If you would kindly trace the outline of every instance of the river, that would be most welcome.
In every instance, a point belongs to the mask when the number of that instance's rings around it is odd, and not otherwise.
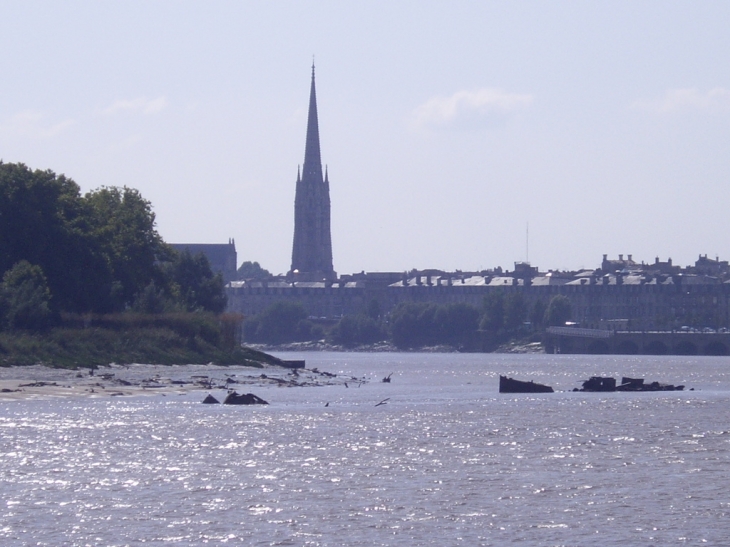
[[[726,545],[730,532],[730,357],[683,357],[380,353],[278,353],[286,359],[306,359],[308,367],[359,378],[345,385],[299,388],[256,387],[250,390],[272,403],[268,406],[240,407],[200,404],[204,392],[172,396],[22,400],[0,403],[0,542],[4,545],[85,545],[437,546]],[[632,376],[687,386],[683,392],[627,393],[578,393],[570,391],[591,375]],[[532,395],[499,395],[498,374],[553,385],[557,393]],[[391,383],[380,381],[392,372]]]

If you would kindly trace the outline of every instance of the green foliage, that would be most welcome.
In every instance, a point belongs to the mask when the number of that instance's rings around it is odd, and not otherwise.
[[[439,306],[434,317],[435,328],[439,342],[457,346],[468,343],[469,339],[478,328],[479,320],[479,311],[474,307],[464,303],[456,303]]]
[[[225,309],[226,299],[223,280],[221,275],[212,273],[209,262],[205,255],[201,253],[193,257],[189,251],[185,250],[181,253],[177,253],[172,262],[168,263],[164,270],[171,283],[171,297],[186,311],[208,311],[220,313]]]
[[[26,329],[41,330],[51,325],[53,317],[50,305],[51,297],[47,282],[42,270],[39,266],[32,265],[26,261],[20,261],[5,273],[3,277],[3,282],[0,286],[0,324],[4,324],[11,329]]]
[[[505,299],[502,291],[495,291],[484,297],[482,305],[482,317],[479,325],[481,330],[490,331],[495,332],[502,329],[504,325],[504,315]]]
[[[390,331],[392,340],[395,345],[401,348],[416,347],[426,345],[433,337],[432,332],[432,322],[430,319],[435,313],[435,305],[431,304],[417,303],[408,303],[399,303],[391,313],[390,318]]]
[[[366,315],[358,315],[354,316],[343,316],[330,333],[330,338],[333,343],[349,347],[354,347],[359,345],[370,344],[381,341],[387,338],[387,334],[381,327],[378,322],[371,317]]]
[[[255,317],[247,320],[244,326],[244,337],[246,341],[274,344],[278,344],[299,341],[303,341],[321,338],[323,333],[307,319],[308,315],[302,303],[283,300],[275,303]]]
[[[87,207],[81,197],[78,185],[62,175],[58,176],[51,171],[32,171],[23,164],[8,164],[0,162],[0,259],[0,272],[5,272],[22,259],[39,266],[45,275],[56,306],[60,309],[79,311],[92,309],[99,299],[110,292],[111,277],[107,261],[94,239]]]
[[[545,313],[544,324],[548,326],[564,326],[566,322],[570,320],[572,315],[570,300],[565,295],[556,295],[551,300]]]
[[[530,321],[534,328],[538,329],[542,327],[544,320],[547,307],[545,303],[541,300],[536,300],[530,312]]]
[[[104,366],[113,362],[118,364],[139,363],[162,364],[201,364],[238,365],[260,367],[263,363],[280,364],[280,359],[236,344],[231,345],[226,330],[236,330],[242,318],[231,316],[222,318],[211,314],[188,314],[147,315],[135,314],[118,314],[106,316],[66,316],[62,325],[41,335],[20,331],[13,333],[0,333],[0,366],[45,364],[58,367],[71,368]]]
[[[272,274],[267,270],[262,268],[258,262],[244,261],[237,271],[237,278],[241,280],[248,279],[263,280],[271,278]]]
[[[168,311],[172,311],[175,307],[173,302],[163,289],[158,289],[157,285],[152,281],[138,294],[132,306],[132,310],[138,313],[145,314],[159,314]]]
[[[367,316],[371,318],[372,320],[376,321],[380,319],[381,315],[381,307],[379,302],[377,299],[373,299],[368,303],[367,312]]]
[[[155,227],[155,217],[150,203],[136,190],[128,188],[102,188],[81,196],[78,185],[70,179],[49,171],[33,171],[22,164],[0,163],[0,275],[22,260],[40,267],[48,294],[41,290],[34,301],[28,293],[23,297],[30,303],[46,298],[54,310],[75,313],[104,313],[125,311],[131,308],[144,313],[159,313],[172,310],[222,312],[226,303],[222,278],[211,273],[207,258],[176,255],[162,240]],[[36,315],[45,313],[43,303],[34,306],[36,316],[23,316],[19,307],[10,323],[13,328],[35,328],[45,323]],[[16,287],[13,298],[18,302],[20,288]],[[10,306],[7,296],[2,306]]]
[[[521,292],[519,292],[509,294],[505,299],[504,308],[504,328],[509,331],[513,331],[521,328],[527,316],[527,305]]]
[[[479,314],[477,309],[466,304],[449,304],[441,306],[428,303],[400,303],[392,312],[390,318],[390,331],[393,343],[397,346],[403,348],[409,348],[441,344],[459,345],[468,343],[470,338],[476,331],[478,326]]]
[[[158,276],[157,262],[168,254],[163,242],[155,228],[155,217],[150,202],[144,199],[137,190],[128,188],[105,187],[86,194],[83,199],[88,216],[92,235],[96,244],[105,258],[113,280],[113,288],[109,295],[110,300],[104,303],[98,302],[95,308],[110,308],[116,311],[122,310],[131,305],[137,295],[153,280]]]

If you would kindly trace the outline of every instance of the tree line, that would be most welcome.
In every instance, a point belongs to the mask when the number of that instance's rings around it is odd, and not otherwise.
[[[449,345],[457,348],[490,350],[514,338],[524,338],[539,332],[546,326],[563,325],[571,319],[571,307],[568,298],[558,294],[547,303],[538,300],[530,308],[521,293],[508,293],[497,291],[485,297],[480,308],[464,303],[441,304],[405,302],[399,304],[387,315],[381,314],[379,303],[374,299],[362,313],[343,317],[333,325],[327,326],[309,319],[307,311],[301,303],[293,301],[278,301],[258,315],[246,319],[244,323],[244,339],[249,342],[275,344],[326,339],[330,343],[350,347],[387,341],[402,349],[441,345]]]
[[[202,311],[223,312],[226,302],[222,277],[213,274],[205,256],[177,252],[164,242],[156,229],[152,205],[137,190],[126,187],[104,187],[82,194],[78,185],[71,179],[48,170],[33,170],[20,163],[0,162],[0,329],[42,329],[57,323],[62,314],[103,314],[133,311],[148,313]]]

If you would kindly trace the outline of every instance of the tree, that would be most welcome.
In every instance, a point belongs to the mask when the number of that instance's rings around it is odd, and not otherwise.
[[[506,297],[504,307],[504,326],[506,330],[511,331],[517,330],[521,327],[527,315],[527,307],[522,293],[511,293]]]
[[[572,315],[570,300],[563,295],[557,295],[553,297],[548,305],[545,315],[544,323],[549,326],[564,326],[566,322],[570,320]]]
[[[276,344],[299,340],[302,336],[308,314],[301,303],[283,300],[274,303],[258,315],[255,320],[257,324],[254,341]]]
[[[463,303],[455,303],[440,306],[437,310],[434,319],[438,333],[437,342],[455,345],[460,345],[468,343],[469,339],[478,328],[479,322],[479,311],[473,306]]]
[[[442,344],[461,345],[467,343],[472,333],[477,330],[479,314],[477,309],[466,304],[457,303],[438,306],[432,303],[400,303],[391,314],[391,334],[394,344],[400,347],[418,347],[428,345]]]
[[[349,347],[365,344],[371,344],[385,339],[385,334],[379,324],[373,319],[366,315],[357,315],[355,316],[345,316],[335,325],[330,334],[333,343]]]
[[[417,347],[425,344],[428,339],[428,332],[430,329],[430,325],[425,325],[428,312],[429,305],[422,303],[402,302],[392,311],[390,319],[390,328],[392,340],[395,345],[402,348],[413,347]]]
[[[367,316],[371,318],[372,320],[377,321],[380,319],[381,313],[381,307],[379,301],[373,297],[368,304],[367,309]]]
[[[155,228],[155,217],[150,204],[138,191],[127,188],[103,188],[81,196],[78,185],[72,180],[49,171],[32,171],[23,164],[0,164],[0,272],[4,272],[23,259],[42,268],[55,305],[60,310],[74,312],[99,312],[120,311],[130,306],[138,294],[153,281],[160,282],[158,262],[164,259],[167,249]]]
[[[23,164],[7,164],[0,161],[0,258],[0,272],[4,272],[23,259],[42,269],[56,306],[60,309],[71,311],[86,311],[94,308],[94,304],[100,296],[108,292],[111,285],[111,278],[107,261],[91,236],[88,211],[81,197],[78,185],[72,180],[62,175],[58,176],[51,171],[32,171]]]
[[[484,297],[482,307],[483,312],[480,324],[480,329],[495,332],[503,328],[504,324],[504,295],[501,290],[490,293]]]
[[[244,261],[237,271],[237,278],[241,280],[247,279],[264,280],[273,277],[271,273],[265,269],[262,268],[258,262]]]
[[[11,329],[19,329],[40,330],[50,326],[53,316],[50,304],[51,294],[45,277],[41,268],[26,261],[20,261],[5,273],[0,288],[0,306],[3,322]]]
[[[547,307],[545,303],[541,299],[535,300],[535,302],[530,312],[530,320],[534,328],[541,328],[544,320]]]
[[[170,252],[155,228],[155,215],[150,204],[137,190],[129,188],[105,187],[84,195],[84,202],[88,208],[93,236],[107,260],[113,281],[112,289],[109,296],[111,300],[104,304],[120,311],[131,305],[135,298],[152,281],[159,277],[158,261],[169,256]],[[97,307],[105,307],[100,301]]]
[[[167,276],[169,296],[173,303],[185,311],[208,311],[220,314],[226,307],[226,298],[223,279],[220,273],[213,275],[207,258],[203,253],[193,256],[187,249],[182,252],[176,253],[173,260],[164,267],[163,271]]]

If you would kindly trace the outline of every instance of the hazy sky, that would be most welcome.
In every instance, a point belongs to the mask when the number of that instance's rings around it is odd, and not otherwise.
[[[529,261],[542,269],[598,267],[603,254],[632,254],[635,260],[693,263],[700,253],[730,259],[730,2],[674,2],[300,1],[0,1],[0,159],[67,174],[85,190],[111,185],[136,187],[153,204],[161,234],[167,242],[223,243],[235,237],[239,261],[251,260],[278,274],[290,269],[296,168],[303,161],[312,54],[316,57],[322,161],[330,168],[334,267],[340,273],[434,268],[468,270],[503,266],[527,259],[526,228],[529,222]]]

